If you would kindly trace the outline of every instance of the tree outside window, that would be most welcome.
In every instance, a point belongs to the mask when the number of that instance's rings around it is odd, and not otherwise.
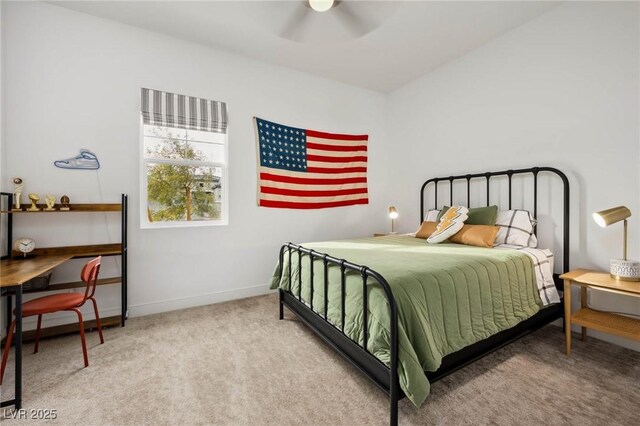
[[[219,224],[225,222],[223,200],[225,181],[226,134],[220,134],[144,125],[144,176],[146,192],[146,223],[149,227],[173,225],[180,226],[196,223],[201,224]]]

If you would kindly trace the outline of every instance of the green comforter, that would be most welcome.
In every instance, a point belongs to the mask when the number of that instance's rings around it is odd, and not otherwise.
[[[536,285],[532,262],[526,254],[513,250],[479,248],[455,244],[430,245],[423,240],[408,236],[389,236],[374,238],[301,244],[305,247],[359,264],[367,266],[381,274],[389,283],[398,306],[399,326],[399,378],[401,387],[408,398],[418,407],[429,393],[430,386],[424,372],[437,370],[445,356],[505,329],[509,328],[535,314],[542,306]],[[379,285],[370,279],[367,286],[369,302],[369,329],[368,350],[388,366],[390,358],[389,312],[385,296]],[[362,345],[362,279],[359,273],[348,273],[347,278],[345,334]],[[338,327],[341,321],[340,282],[340,267],[330,267],[328,319]],[[324,313],[323,262],[318,260],[314,264],[314,284],[313,305],[315,312]],[[282,280],[277,268],[272,279],[271,288],[289,289],[289,258],[285,253]],[[305,255],[302,262],[302,297],[308,303],[310,299],[309,258]],[[298,295],[298,259],[296,253],[292,257],[292,293]]]

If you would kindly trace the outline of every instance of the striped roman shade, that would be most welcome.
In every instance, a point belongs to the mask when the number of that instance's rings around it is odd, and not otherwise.
[[[141,88],[141,112],[144,124],[221,133],[227,133],[227,110],[226,103],[149,89]]]

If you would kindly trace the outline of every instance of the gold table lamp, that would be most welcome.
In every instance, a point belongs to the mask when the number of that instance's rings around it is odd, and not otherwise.
[[[398,217],[398,213],[396,207],[394,206],[390,206],[389,209],[389,217],[391,220],[391,233],[389,234],[396,234],[395,229],[394,223],[396,218]]]
[[[616,207],[600,211],[593,214],[594,221],[601,227],[605,227],[618,222],[623,221],[623,259],[610,259],[610,273],[612,277],[619,280],[632,281],[640,281],[640,262],[627,260],[627,238],[628,226],[627,219],[631,216],[631,212],[625,205]]]

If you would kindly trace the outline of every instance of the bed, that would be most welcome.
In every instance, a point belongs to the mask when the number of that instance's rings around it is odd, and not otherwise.
[[[390,396],[390,425],[398,424],[398,399],[406,397],[418,407],[427,397],[431,383],[502,346],[561,317],[561,303],[549,303],[543,295],[530,254],[514,249],[490,249],[451,244],[429,244],[408,234],[383,237],[301,244],[288,243],[282,246],[271,286],[280,290],[280,320],[285,305],[300,319]],[[569,186],[567,177],[559,170],[547,167],[534,168],[436,178],[425,181],[420,190],[420,219],[424,218],[427,205],[425,198],[426,189],[432,186],[433,206],[438,207],[438,187],[449,186],[449,205],[453,204],[456,181],[466,182],[466,200],[470,205],[474,179],[486,180],[486,199],[489,206],[491,179],[500,176],[508,181],[508,208],[512,208],[513,176],[522,175],[533,180],[533,217],[538,217],[538,175],[550,173],[560,178],[563,198],[562,239],[562,270],[569,270]],[[557,288],[561,285],[556,275],[554,279]]]

